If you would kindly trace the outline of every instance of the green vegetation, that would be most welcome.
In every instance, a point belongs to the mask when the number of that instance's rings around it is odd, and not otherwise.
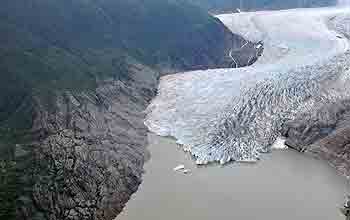
[[[58,1],[32,0],[24,2],[19,0],[8,0],[0,9],[0,66],[0,127],[26,128],[31,126],[30,120],[33,114],[32,97],[39,98],[46,103],[50,103],[56,92],[69,90],[78,91],[90,89],[94,89],[99,79],[108,78],[125,78],[127,70],[120,65],[129,56],[135,58],[140,62],[155,67],[163,64],[174,69],[184,69],[210,62],[218,63],[217,51],[221,50],[221,46],[214,46],[219,41],[224,41],[225,35],[217,20],[198,8],[189,4],[184,0],[130,0],[126,1],[118,0],[64,0]],[[212,40],[213,32],[217,36]]]
[[[33,159],[30,151],[19,157],[18,153],[25,152],[31,139],[30,130],[39,104],[43,111],[51,111],[54,107],[57,94],[67,91],[77,92],[94,90],[101,79],[111,78],[125,81],[129,80],[128,60],[134,60],[154,68],[160,68],[164,66],[168,69],[180,70],[210,63],[216,65],[220,64],[225,42],[233,37],[218,20],[212,17],[205,11],[182,0],[59,0],[54,1],[42,0],[5,0],[0,8],[0,155],[0,200],[1,206],[0,219],[15,219],[15,205],[21,207],[24,200],[17,197],[30,190],[30,173],[26,173]]]

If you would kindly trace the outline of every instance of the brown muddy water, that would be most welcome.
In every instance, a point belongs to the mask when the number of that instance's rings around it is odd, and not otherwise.
[[[291,150],[278,150],[262,156],[262,160],[255,164],[241,164],[235,163],[224,166],[215,165],[204,167],[197,167],[189,154],[183,152],[172,139],[149,134],[149,144],[148,148],[151,153],[151,158],[145,165],[145,172],[142,183],[138,191],[134,194],[124,210],[117,218],[117,220],[202,220],[224,219],[245,220],[345,220],[344,216],[340,213],[339,208],[344,201],[344,196],[348,188],[346,179],[338,175],[333,168],[329,167],[326,162],[318,160]],[[172,169],[180,164],[184,164],[186,168],[192,171],[188,174],[183,174]]]

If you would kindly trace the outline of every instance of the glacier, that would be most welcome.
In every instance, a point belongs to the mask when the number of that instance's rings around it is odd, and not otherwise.
[[[326,103],[331,103],[337,100],[348,98],[349,94],[349,72],[350,64],[349,41],[350,9],[345,7],[334,7],[332,8],[297,9],[278,11],[245,12],[234,14],[226,14],[217,16],[231,31],[253,42],[263,41],[265,46],[263,56],[252,66],[235,69],[214,69],[194,71],[165,76],[161,78],[158,93],[146,110],[147,115],[145,123],[149,130],[159,135],[175,137],[184,150],[190,152],[196,159],[196,164],[205,164],[211,162],[217,162],[224,164],[230,161],[257,161],[261,153],[270,151],[274,142],[280,137],[283,124],[287,121],[293,119],[304,112],[309,112]]]

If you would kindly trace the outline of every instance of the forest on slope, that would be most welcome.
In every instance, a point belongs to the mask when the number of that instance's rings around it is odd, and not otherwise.
[[[122,77],[122,61],[125,56],[130,56],[147,65],[170,70],[180,70],[196,66],[223,65],[222,57],[216,55],[225,52],[225,43],[232,41],[241,41],[242,39],[231,34],[220,22],[203,11],[182,1],[166,1],[152,0],[145,2],[140,0],[116,1],[84,0],[72,1],[68,0],[56,1],[33,0],[25,2],[15,0],[4,3],[0,10],[0,27],[2,35],[0,40],[1,70],[0,123],[19,126],[17,119],[21,119],[15,112],[28,111],[19,107],[22,101],[28,99],[28,95],[34,93],[48,94],[52,89],[80,89],[93,88],[96,79],[107,77]],[[28,127],[26,121],[23,126]]]
[[[58,1],[36,0],[25,1],[15,0],[5,0],[0,9],[0,105],[0,188],[0,219],[111,219],[120,212],[124,204],[140,183],[146,144],[146,130],[143,125],[143,111],[156,90],[159,74],[171,73],[195,68],[226,67],[232,62],[227,56],[229,49],[237,47],[245,43],[244,39],[231,33],[219,20],[211,16],[205,11],[182,0],[127,0],[62,0]],[[102,153],[107,154],[114,158],[106,158]],[[98,155],[90,152],[103,152]],[[86,162],[86,154],[90,155]]]

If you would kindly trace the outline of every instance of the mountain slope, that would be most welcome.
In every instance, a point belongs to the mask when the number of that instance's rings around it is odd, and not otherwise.
[[[233,61],[227,56],[230,49],[237,51],[246,41],[242,38],[233,34],[217,19],[210,16],[205,12],[180,0],[165,1],[161,0],[73,0],[50,1],[42,0],[23,1],[17,0],[6,0],[0,9],[0,74],[1,78],[0,85],[0,164],[5,178],[0,178],[1,206],[0,219],[24,219],[113,219],[122,209],[131,194],[135,192],[141,180],[142,168],[147,155],[145,148],[147,130],[143,124],[144,110],[156,91],[159,75],[195,68],[227,67]]]
[[[1,89],[1,93],[8,96],[0,98],[0,106],[7,109],[0,114],[0,121],[7,119],[14,108],[20,105],[20,100],[28,93],[46,91],[51,88],[64,89],[84,89],[94,87],[96,78],[117,76],[116,72],[125,54],[133,57],[145,64],[171,71],[189,69],[195,66],[208,67],[217,67],[226,65],[224,58],[227,53],[227,46],[233,42],[239,44],[244,40],[232,35],[219,21],[200,10],[185,3],[151,0],[146,3],[140,0],[124,1],[103,1],[99,0],[79,1],[53,1],[35,0],[28,2],[23,2],[17,0],[6,2],[0,10],[0,27],[2,35],[0,43],[0,51],[1,61],[0,66],[3,77]],[[7,94],[15,94],[15,98]]]

